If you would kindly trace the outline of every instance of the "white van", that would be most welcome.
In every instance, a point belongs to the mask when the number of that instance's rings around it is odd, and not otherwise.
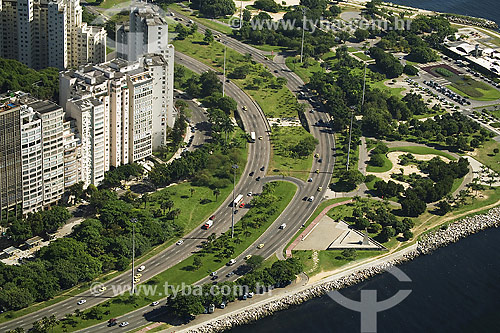
[[[286,223],[284,223],[280,225],[279,229],[285,229],[286,227]]]
[[[309,202],[312,202],[314,200],[314,196],[310,196],[308,199]]]

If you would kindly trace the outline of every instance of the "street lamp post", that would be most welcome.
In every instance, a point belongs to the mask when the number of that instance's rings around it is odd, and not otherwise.
[[[235,212],[234,214],[235,206],[235,201],[234,203],[235,197],[235,176],[236,170],[238,167],[238,165],[234,164],[233,166],[232,164],[233,172],[233,195],[232,210],[232,214],[231,233],[231,238],[235,237],[234,236],[234,218]]]
[[[226,42],[224,42],[224,53],[223,70],[223,78],[222,93],[223,98],[225,96],[225,92],[226,74]]]
[[[243,4],[243,0],[241,0],[240,3],[240,15],[239,28],[241,31],[242,25],[242,16]]]
[[[305,6],[302,10],[303,14],[303,18],[302,35],[301,50],[300,61],[302,64],[303,60],[303,49],[304,45],[305,29],[306,19],[305,12],[306,14],[306,10]]]
[[[130,220],[133,226],[133,234],[132,241],[133,239],[132,250],[132,294],[135,294],[135,280],[134,276],[135,272],[135,223],[137,222],[137,218],[133,218]]]

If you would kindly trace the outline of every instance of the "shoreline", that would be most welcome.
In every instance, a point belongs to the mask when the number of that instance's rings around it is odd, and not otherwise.
[[[440,248],[456,242],[466,237],[486,229],[500,226],[500,207],[492,208],[486,213],[463,218],[450,223],[446,229],[439,228],[424,236],[413,245],[385,257],[328,277],[314,283],[289,292],[289,294],[277,296],[262,300],[255,304],[215,318],[200,324],[180,330],[182,332],[222,332],[234,327],[250,323],[274,313],[305,302],[313,298],[320,297],[331,291],[346,288],[385,272],[387,268],[405,263],[421,255],[427,255]]]

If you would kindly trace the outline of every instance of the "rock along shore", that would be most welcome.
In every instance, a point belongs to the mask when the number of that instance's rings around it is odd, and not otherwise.
[[[420,255],[428,254],[437,249],[485,229],[500,226],[500,208],[494,208],[484,214],[467,217],[451,223],[445,228],[443,227],[423,236],[410,251],[402,251],[401,255],[392,258],[367,268],[362,268],[333,280],[325,279],[303,289],[284,295],[277,299],[264,300],[258,304],[212,320],[186,330],[190,332],[200,333],[205,332],[221,332],[236,326],[252,322],[281,310],[287,309],[291,306],[300,304],[310,299],[321,296],[331,291],[348,287],[384,272],[391,266],[406,262]]]

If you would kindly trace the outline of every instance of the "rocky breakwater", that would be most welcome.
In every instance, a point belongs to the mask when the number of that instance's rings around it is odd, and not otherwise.
[[[389,267],[409,261],[422,254],[427,254],[438,248],[442,247],[485,229],[492,227],[498,227],[500,223],[500,208],[493,208],[485,214],[465,218],[451,223],[445,228],[443,227],[423,236],[414,247],[396,253],[386,259],[382,258],[375,261],[371,266],[348,272],[344,275],[334,279],[326,278],[311,286],[303,287],[295,291],[291,290],[288,294],[261,301],[257,304],[245,308],[239,311],[212,320],[196,326],[187,331],[200,333],[211,332],[221,332],[236,326],[249,323],[294,305],[300,304],[312,298],[321,296],[333,290],[337,290],[351,286],[386,271]]]
[[[493,21],[482,18],[479,18],[461,15],[453,14],[443,14],[443,16],[447,18],[450,22],[459,24],[476,26],[489,29],[496,30],[499,28],[497,23]]]

